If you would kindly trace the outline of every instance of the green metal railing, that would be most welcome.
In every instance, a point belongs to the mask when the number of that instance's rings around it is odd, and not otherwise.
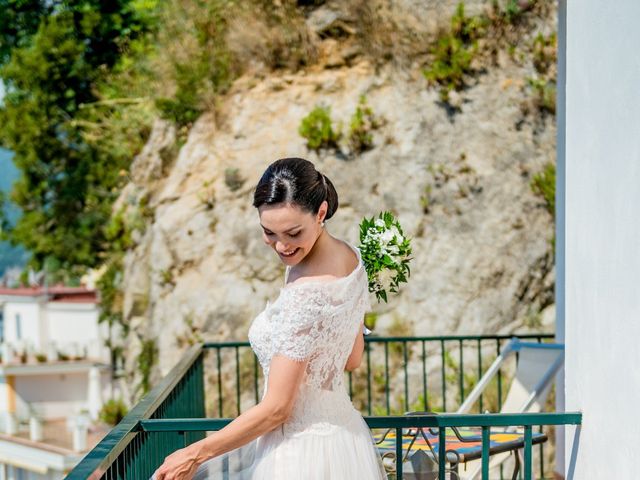
[[[514,335],[479,335],[473,336],[379,337],[371,336],[366,338],[364,359],[358,371],[348,373],[348,386],[350,395],[356,406],[366,415],[387,415],[413,410],[437,411],[442,412],[453,411],[461,405],[472,387],[482,376],[486,367],[499,355],[503,347]],[[258,403],[263,380],[261,370],[248,342],[204,343],[204,348],[210,351],[207,355],[210,361],[208,365],[213,372],[209,378],[210,382],[214,387],[208,412],[210,416],[227,417],[240,414],[245,408]],[[497,374],[493,392],[495,405],[486,405],[485,395],[481,395],[476,407],[479,414],[491,406],[495,412],[502,407],[504,375],[502,371]],[[553,334],[518,334],[519,339],[540,342],[553,340]],[[393,391],[390,385],[391,379],[401,376],[401,386]],[[415,390],[410,390],[410,385],[419,385]],[[471,366],[473,371],[465,370],[465,365]],[[395,406],[391,395],[395,395]]]
[[[204,431],[221,429],[230,419],[206,419],[205,403],[209,404],[209,416],[229,417],[241,413],[243,406],[259,402],[258,390],[263,378],[254,354],[242,354],[241,350],[249,347],[248,342],[226,342],[215,344],[197,345],[191,348],[160,384],[149,393],[76,467],[67,478],[74,480],[90,478],[119,479],[144,479],[149,477],[166,456],[177,449],[204,437]],[[390,383],[394,376],[402,376],[399,404],[406,411],[418,401],[424,410],[433,409],[436,404],[444,410],[464,400],[469,378],[482,377],[483,365],[489,365],[491,360],[484,360],[487,353],[499,354],[502,345],[512,336],[449,336],[445,337],[411,337],[367,338],[365,358],[359,372],[349,375],[350,393],[362,399],[363,414],[375,411],[383,415],[393,409]],[[496,415],[458,415],[444,414],[436,417],[394,416],[367,416],[366,420],[371,428],[394,428],[421,427],[442,428],[462,425],[483,427],[483,441],[489,428],[514,425],[525,427],[525,439],[530,438],[532,426],[580,423],[580,414]],[[518,337],[542,341],[552,339],[552,335],[537,334]],[[525,473],[534,459],[526,441]],[[409,386],[415,384],[416,375],[424,380],[416,392],[409,392]],[[498,375],[496,384],[499,405],[502,397],[502,378]],[[212,397],[205,400],[205,373],[207,384],[213,387]],[[471,364],[471,356],[475,360],[472,374],[462,370]],[[397,480],[402,479],[402,462],[398,462]],[[540,452],[540,475],[544,477],[542,456]]]
[[[439,445],[444,446],[438,449],[438,480],[445,480],[448,470],[447,465],[451,463],[450,452],[446,448],[446,429],[453,427],[481,427],[481,480],[489,480],[489,439],[491,429],[518,426],[524,428],[523,458],[524,456],[523,475],[524,480],[533,480],[533,426],[568,425],[580,425],[582,420],[582,413],[574,412],[562,413],[489,414],[443,414],[432,416],[423,416],[419,415],[364,417],[370,429],[394,429],[396,433],[396,458],[403,458],[402,431],[409,428],[435,429],[439,437]],[[197,432],[214,431],[219,430],[232,421],[232,419],[203,419],[181,420],[144,420],[140,422],[138,430],[149,435],[153,434],[158,435],[172,433],[183,441],[183,446],[188,445],[187,434]],[[398,461],[392,474],[396,480],[403,480],[403,461]]]
[[[202,345],[194,345],[165,378],[134,407],[117,426],[113,428],[101,442],[82,459],[66,478],[74,480],[99,479],[145,479],[149,477],[166,456],[184,445],[204,438],[204,432],[190,431],[179,437],[170,433],[159,433],[152,437],[140,430],[140,421],[148,419],[190,418],[205,418],[203,360]]]

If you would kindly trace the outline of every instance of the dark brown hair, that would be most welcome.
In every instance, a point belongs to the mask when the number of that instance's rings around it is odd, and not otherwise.
[[[257,208],[263,205],[269,205],[279,203],[290,203],[316,215],[320,206],[325,199],[328,204],[328,208],[325,220],[330,219],[338,208],[338,195],[331,181],[323,174],[317,171],[312,162],[301,158],[282,158],[270,164],[263,174],[255,189],[254,194],[253,206]]]

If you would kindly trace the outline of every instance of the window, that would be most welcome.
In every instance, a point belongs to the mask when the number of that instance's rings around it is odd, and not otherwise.
[[[20,313],[16,313],[15,315],[16,327],[16,340],[19,341],[22,339],[21,322],[21,317]]]
[[[23,468],[15,467],[14,468],[14,475],[15,480],[27,480],[27,473]]]

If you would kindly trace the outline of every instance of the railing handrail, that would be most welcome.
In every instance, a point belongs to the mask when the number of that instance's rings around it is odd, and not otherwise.
[[[101,474],[118,456],[136,435],[140,421],[149,418],[169,395],[176,385],[202,353],[203,345],[199,343],[194,345],[184,354],[180,360],[162,380],[159,384],[143,397],[129,413],[89,452],[66,478],[68,480],[84,480]]]
[[[514,337],[525,339],[550,339],[555,338],[555,334],[551,333],[525,334],[520,334],[515,333],[511,334],[489,335],[458,335],[436,336],[390,336],[380,337],[373,335],[365,337],[365,342],[380,342],[384,343],[389,342],[415,341],[419,342],[426,341],[444,341],[487,340],[508,340]],[[204,342],[203,348],[233,347],[250,346],[249,341],[225,341],[221,342]]]
[[[478,427],[536,426],[541,425],[578,425],[582,423],[582,412],[543,412],[541,413],[500,413],[478,414],[446,414],[428,415],[363,416],[369,428],[401,428]],[[216,431],[229,424],[234,419],[158,419],[140,420],[138,427],[138,431],[154,432]]]

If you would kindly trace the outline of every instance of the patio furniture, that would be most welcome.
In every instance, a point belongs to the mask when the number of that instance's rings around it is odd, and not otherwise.
[[[499,413],[539,413],[543,408],[554,378],[564,363],[564,344],[523,342],[514,337],[507,344],[465,400],[456,413],[468,413],[507,359],[517,354],[518,358],[517,369],[506,398]],[[455,480],[476,480],[480,478],[481,470],[481,456],[480,429],[458,429],[452,428],[446,432],[447,462],[450,466],[447,470]],[[403,457],[403,465],[408,459],[411,463],[405,478],[423,479],[437,478],[429,475],[437,471],[438,434],[437,429],[416,428],[403,430],[403,452],[406,444],[406,452]],[[490,459],[490,470],[505,462],[511,453],[515,453],[514,479],[520,467],[520,456],[518,452],[524,445],[523,436],[515,426],[491,432]],[[389,448],[392,444],[395,453],[395,432],[388,431],[377,439],[378,447],[384,456],[396,458]],[[421,455],[420,473],[415,471],[413,456],[418,451],[422,451],[427,456]],[[547,439],[545,434],[537,433],[533,435],[533,444],[544,443]],[[408,412],[413,415],[420,414],[432,415],[432,412]],[[435,470],[427,471],[429,462]],[[459,472],[460,463],[464,464],[464,470]]]
[[[439,433],[437,428],[416,428],[403,432],[403,448],[404,480],[436,480],[438,476]],[[459,428],[451,427],[446,429],[446,457],[448,466],[445,471],[452,480],[467,479],[465,469],[460,473],[460,465],[465,465],[480,459],[482,454],[481,428]],[[524,447],[524,435],[520,432],[509,432],[499,431],[490,433],[489,455],[494,456],[515,451]],[[390,428],[385,434],[378,438],[376,443],[383,456],[395,460],[396,433]],[[547,435],[535,432],[532,436],[532,444],[536,445],[547,441]],[[511,478],[516,479],[520,468],[520,459],[516,456],[516,465]],[[427,412],[409,412],[408,415],[424,414]],[[391,471],[395,470],[392,465]]]

